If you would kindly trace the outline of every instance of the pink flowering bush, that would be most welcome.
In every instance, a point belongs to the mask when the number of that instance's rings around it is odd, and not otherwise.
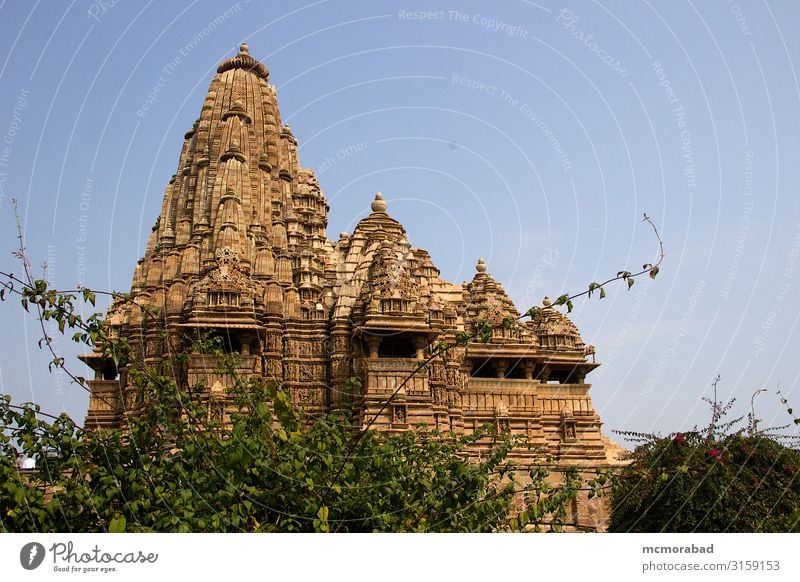
[[[713,424],[710,429],[679,433],[665,437],[627,433],[639,438],[640,444],[631,455],[631,462],[616,479],[612,499],[612,517],[610,530],[616,532],[800,532],[800,477],[797,470],[800,465],[800,451],[784,444],[768,434],[751,429],[720,435]]]

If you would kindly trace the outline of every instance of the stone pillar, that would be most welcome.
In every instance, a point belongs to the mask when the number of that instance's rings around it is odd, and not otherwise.
[[[494,367],[495,365],[496,378],[500,379],[505,378],[505,375],[508,368],[508,361],[504,359],[499,359],[495,358],[497,359],[493,359]]]

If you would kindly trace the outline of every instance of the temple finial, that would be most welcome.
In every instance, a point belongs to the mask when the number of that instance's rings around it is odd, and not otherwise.
[[[386,202],[383,198],[382,194],[379,190],[375,196],[375,198],[371,204],[371,210],[375,213],[385,213],[388,206]]]
[[[486,272],[487,270],[487,265],[482,257],[480,257],[476,265],[476,269],[477,273],[482,274]]]

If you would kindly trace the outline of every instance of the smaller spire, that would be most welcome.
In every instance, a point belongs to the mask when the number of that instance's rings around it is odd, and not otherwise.
[[[478,260],[476,267],[476,271],[480,274],[486,273],[487,269],[487,265],[482,257],[481,256]]]
[[[220,157],[220,161],[224,162],[230,158],[234,158],[243,163],[247,160],[246,159],[242,151],[239,143],[237,139],[233,138],[230,143],[224,154]]]
[[[373,213],[385,213],[388,205],[383,198],[382,194],[379,190],[375,196],[375,198],[371,204],[371,209]]]
[[[228,184],[224,195],[220,198],[220,202],[223,202],[229,198],[235,198],[238,202],[239,198],[236,191],[236,183],[232,183]]]

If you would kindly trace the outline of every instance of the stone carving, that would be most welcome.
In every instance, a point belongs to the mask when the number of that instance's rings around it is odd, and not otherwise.
[[[571,406],[566,405],[561,409],[561,414],[563,433],[563,437],[565,441],[576,441],[576,425],[573,412]]]
[[[406,405],[394,405],[393,408],[393,424],[407,424],[407,409]]]

